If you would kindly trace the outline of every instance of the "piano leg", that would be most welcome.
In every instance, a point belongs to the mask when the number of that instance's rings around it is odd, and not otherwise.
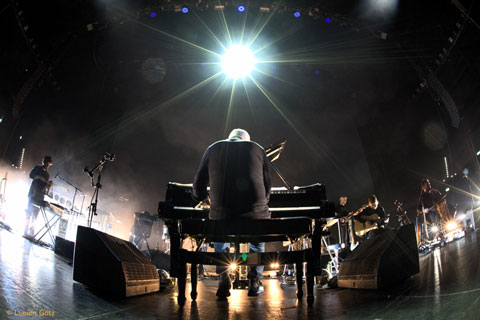
[[[314,267],[313,260],[307,262],[306,279],[307,300],[308,305],[313,305],[314,300],[314,296],[313,292],[314,288]]]
[[[197,265],[196,263],[192,263],[191,266],[191,294],[190,292],[191,298],[194,302],[195,301],[197,296]]]
[[[186,275],[184,276],[179,276],[178,279],[177,284],[178,282],[178,295],[177,300],[179,305],[183,307],[185,305],[186,299],[185,295],[186,283]]]
[[[296,265],[296,271],[295,269],[296,275],[297,295],[297,299],[301,300],[303,297],[303,263],[301,262],[296,262],[295,267]]]
[[[323,223],[319,220],[315,220],[315,227],[313,232],[312,241],[312,247],[314,259],[314,269],[313,271],[314,275],[320,275],[322,274],[321,253],[321,247],[322,229]]]
[[[177,278],[178,291],[178,295],[177,299],[179,306],[184,306],[186,299],[185,295],[186,283],[186,263],[180,251],[182,246],[182,240],[178,231],[178,221],[166,221],[168,227],[170,238],[170,255],[171,275]]]

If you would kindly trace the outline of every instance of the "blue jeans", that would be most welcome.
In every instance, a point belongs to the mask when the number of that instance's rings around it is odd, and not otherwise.
[[[247,279],[261,278],[264,266],[253,266],[249,268]],[[249,253],[256,253],[265,252],[265,245],[264,241],[259,243],[249,243]],[[217,254],[217,252],[227,252],[230,245],[229,243],[223,243],[215,242],[214,245],[214,250]],[[217,266],[216,269],[217,275],[227,270],[228,267],[221,266]]]

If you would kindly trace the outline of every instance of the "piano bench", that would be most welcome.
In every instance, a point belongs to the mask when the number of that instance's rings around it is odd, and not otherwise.
[[[178,230],[181,235],[187,235],[198,240],[203,240],[207,242],[234,242],[238,249],[239,243],[256,242],[266,242],[292,240],[297,238],[311,235],[313,231],[312,218],[302,217],[294,217],[290,218],[247,220],[223,220],[189,219],[178,221]],[[187,262],[191,264],[191,298],[195,301],[197,294],[197,264],[227,266],[234,261],[239,265],[257,266],[269,264],[273,261],[283,264],[295,264],[297,270],[303,270],[303,262],[307,267],[306,277],[307,299],[308,304],[312,304],[314,300],[313,291],[315,259],[312,249],[293,251],[254,253],[248,253],[242,257],[242,253],[219,253],[195,251],[190,251],[179,248],[177,252],[171,251],[172,275],[178,278],[178,301],[181,306],[185,303],[186,269]],[[296,273],[297,291],[297,299],[303,299],[303,271]]]

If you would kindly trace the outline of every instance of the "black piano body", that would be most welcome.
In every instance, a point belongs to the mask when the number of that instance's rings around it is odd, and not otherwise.
[[[301,251],[273,253],[281,256],[284,262],[295,263],[299,269],[302,265],[302,261],[307,263],[307,303],[313,303],[313,275],[321,275],[322,264],[321,243],[322,229],[326,219],[335,216],[335,207],[333,202],[326,200],[325,187],[319,183],[303,187],[296,187],[291,190],[284,188],[272,188],[269,205],[272,219],[268,220],[252,220],[239,223],[231,223],[227,220],[212,221],[208,219],[208,209],[196,208],[198,203],[192,199],[192,184],[168,183],[166,195],[166,200],[159,203],[159,218],[165,221],[169,231],[170,241],[171,276],[178,278],[179,290],[178,303],[183,306],[185,299],[186,263],[192,263],[191,273],[192,285],[191,297],[194,301],[196,297],[196,264],[216,264],[211,261],[218,261],[218,257],[214,258],[215,253],[190,252],[182,249],[182,241],[187,235],[194,238],[208,241],[229,242],[236,242],[269,241],[277,241],[288,240],[293,237],[304,236],[311,238],[311,248]],[[297,278],[297,296],[300,300],[303,295],[301,278]],[[263,260],[272,257],[272,253],[266,253],[259,257]]]
[[[333,202],[327,200],[325,186],[321,184],[317,183],[308,186],[296,187],[291,190],[284,188],[272,188],[270,197],[269,206],[272,215],[272,219],[277,218],[295,217],[302,216],[311,218],[317,220],[333,217],[335,213],[335,207]],[[159,218],[164,219],[208,219],[208,209],[195,208],[199,203],[192,198],[192,185],[170,182],[167,187],[166,200],[159,203]]]

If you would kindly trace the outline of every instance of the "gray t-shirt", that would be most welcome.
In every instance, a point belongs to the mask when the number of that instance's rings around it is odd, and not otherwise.
[[[206,149],[194,179],[193,188],[193,198],[198,201],[204,200],[209,194],[211,202],[209,216],[211,220],[230,219],[269,219],[271,215],[268,208],[271,185],[269,168],[270,164],[264,149],[255,142],[233,139],[217,141]],[[210,192],[206,192],[209,184]]]

